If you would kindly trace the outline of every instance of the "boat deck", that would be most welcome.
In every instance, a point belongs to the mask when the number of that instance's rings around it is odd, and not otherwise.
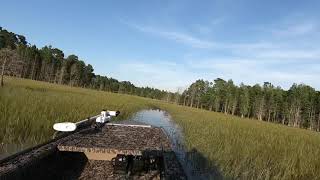
[[[146,156],[161,157],[163,166],[160,170],[150,170],[133,174],[129,179],[186,179],[185,174],[175,154],[171,148],[171,143],[163,129],[140,124],[126,122],[119,124],[106,124],[103,128],[99,129],[88,127],[73,133],[62,136],[49,142],[19,153],[0,161],[0,179],[17,179],[29,177],[33,179],[124,179],[127,174],[115,173],[111,159],[115,154],[119,154],[133,156]]]
[[[101,129],[96,130],[94,129],[90,129],[73,135],[73,139],[68,141],[63,142],[58,145],[58,149],[61,151],[81,152],[98,153],[109,153],[129,155],[143,155],[147,153],[162,153],[162,151],[172,151],[170,141],[161,128],[158,128],[145,125],[108,124]]]

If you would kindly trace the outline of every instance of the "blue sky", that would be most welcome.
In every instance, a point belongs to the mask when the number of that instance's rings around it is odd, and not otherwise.
[[[0,25],[9,30],[26,36],[29,43],[39,46],[50,45],[63,49],[66,55],[75,54],[81,59],[94,66],[95,73],[123,80],[128,80],[139,86],[149,86],[173,91],[184,88],[197,79],[212,80],[219,77],[226,79],[233,79],[236,84],[243,82],[251,85],[268,81],[287,89],[294,83],[304,83],[320,89],[320,1],[314,0],[270,0],[266,1],[252,0],[179,1],[170,0],[122,1],[64,1],[60,0],[52,1],[41,0],[18,1],[12,0],[1,2]]]

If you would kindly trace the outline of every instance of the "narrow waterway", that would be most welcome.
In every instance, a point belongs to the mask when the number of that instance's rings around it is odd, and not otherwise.
[[[131,119],[131,120],[151,125],[156,127],[160,127],[164,129],[169,137],[171,141],[173,149],[177,156],[183,168],[189,179],[211,179],[213,178],[218,179],[222,179],[222,177],[212,169],[208,169],[208,162],[204,156],[195,149],[188,151],[185,147],[183,132],[180,126],[175,123],[167,112],[160,110],[143,110],[136,113]]]

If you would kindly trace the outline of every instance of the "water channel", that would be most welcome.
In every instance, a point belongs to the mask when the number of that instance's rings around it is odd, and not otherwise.
[[[189,150],[185,147],[183,131],[180,126],[173,121],[170,116],[166,111],[158,110],[143,110],[136,113],[130,120],[154,126],[163,128],[169,137],[172,143],[172,147],[178,158],[178,159],[182,166],[189,179],[223,179],[221,175],[214,170],[207,167],[209,167],[207,159],[200,153],[195,149]]]

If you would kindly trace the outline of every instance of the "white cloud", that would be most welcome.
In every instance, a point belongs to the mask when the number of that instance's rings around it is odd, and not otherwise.
[[[150,62],[138,61],[128,61],[118,64],[111,73],[111,76],[123,80],[128,80],[138,86],[146,86],[168,90],[174,92],[179,89],[185,89],[193,82],[198,79],[203,79],[211,81],[217,78],[229,79],[233,79],[236,84],[240,84],[242,82],[246,84],[253,85],[257,83],[270,82],[287,90],[294,83],[305,83],[319,89],[320,85],[318,82],[320,71],[320,64],[315,62],[305,65],[298,61],[289,62],[277,61],[269,61],[250,59],[214,58],[212,59],[200,59],[186,60],[184,64],[174,63],[167,61]]]
[[[216,26],[214,25],[218,25],[224,22],[225,20],[225,18],[221,17],[220,18],[216,18],[211,21],[210,24]]]
[[[309,21],[306,22],[296,23],[287,24],[283,26],[285,27],[280,28],[276,28],[270,31],[275,35],[278,36],[296,36],[307,35],[316,31],[317,27],[317,23]]]
[[[132,27],[142,32],[144,32],[160,36],[170,40],[174,40],[174,41],[188,45],[192,47],[199,48],[206,48],[204,49],[213,48],[215,45],[215,43],[201,39],[185,33],[180,32],[163,30],[149,26],[143,26],[126,22],[124,23],[131,27]]]
[[[195,25],[195,27],[196,31],[200,33],[201,34],[208,34],[212,32],[212,27],[210,27],[202,25]]]
[[[257,83],[262,83],[267,81],[273,83],[278,86],[288,89],[293,83],[302,83],[308,84],[319,89],[320,85],[318,82],[320,71],[320,64],[316,62],[311,63],[307,65],[300,61],[273,61],[263,60],[249,59],[215,58],[217,59],[195,60],[189,60],[187,65],[191,66],[199,71],[210,72],[215,78],[220,77],[226,79],[232,79],[238,84],[242,82],[248,84],[253,85]]]
[[[194,25],[194,29],[201,34],[209,34],[213,32],[213,30],[217,28],[218,26],[219,25],[223,23],[225,19],[221,17],[220,18],[216,18],[211,21],[207,24],[206,25],[200,24],[198,24]]]
[[[187,70],[184,65],[172,63],[167,61],[160,62],[148,63],[140,61],[126,61],[128,62],[118,64],[116,68],[111,73],[111,75],[117,78],[122,79],[128,80],[138,86],[146,86],[168,90],[172,92],[176,92],[180,88],[184,89],[190,84],[197,79],[200,78],[196,73]]]
[[[132,61],[131,60],[117,61],[122,63],[116,64],[114,68],[107,73],[109,75],[120,80],[128,80],[138,86],[147,86],[172,91],[170,92],[175,92],[179,89],[185,89],[193,82],[198,79],[203,79],[211,81],[217,78],[229,79],[233,79],[236,84],[240,84],[242,82],[246,84],[253,85],[257,83],[270,82],[287,90],[294,83],[304,83],[312,86],[319,90],[320,89],[320,85],[318,81],[320,72],[320,64],[314,60],[306,64],[300,61],[282,61],[247,59],[245,58],[241,59],[227,58],[223,58],[199,59],[187,59],[182,63],[176,63],[169,61],[163,61],[149,62],[136,60]]]
[[[294,43],[279,40],[276,36],[286,37],[308,35],[316,32],[317,24],[310,21],[300,23],[287,23],[278,26],[282,28],[269,29],[271,33],[265,35],[259,40],[248,42],[231,43],[206,40],[201,39],[194,35],[175,31],[171,31],[152,27],[126,23],[129,26],[134,28],[139,31],[155,35],[193,47],[194,51],[187,51],[188,56],[182,56],[183,63],[179,64],[166,61],[163,63],[158,62],[146,63],[139,61],[132,63],[122,64],[121,71],[126,77],[139,85],[149,85],[174,91],[179,87],[185,87],[189,84],[197,79],[203,78],[211,81],[216,78],[232,79],[237,83],[243,82],[251,85],[268,81],[284,88],[288,88],[294,83],[299,83],[304,82],[320,90],[320,85],[318,81],[320,72],[320,49],[317,43],[307,42],[308,46],[304,47],[299,44],[299,39]],[[213,53],[209,53],[205,59],[197,57],[199,47],[207,51],[220,50],[227,52],[227,57],[220,58]],[[209,32],[206,26],[201,27],[203,32]]]
[[[246,56],[252,58],[257,58],[290,59],[320,59],[320,49],[314,49],[308,48],[302,49],[291,44],[286,44],[282,42],[276,42],[271,39],[267,41],[263,41],[243,43],[232,43],[214,42],[200,39],[189,34],[179,32],[171,31],[160,30],[152,27],[146,26],[130,25],[140,31],[153,34],[181,43],[188,45],[195,48],[199,48],[215,50],[226,50],[239,56]],[[306,33],[307,29],[311,31],[311,27],[307,28],[297,27],[287,33]]]
[[[255,53],[257,58],[262,58],[281,59],[311,59],[320,60],[320,49],[318,50],[283,50],[278,49],[280,50],[261,51],[257,53]]]

